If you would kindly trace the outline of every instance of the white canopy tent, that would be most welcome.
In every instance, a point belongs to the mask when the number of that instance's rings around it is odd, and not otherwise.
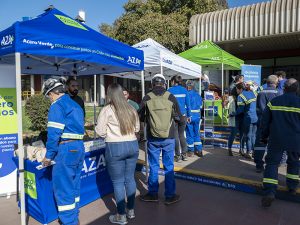
[[[164,75],[168,81],[172,76],[177,75],[181,75],[185,79],[199,79],[201,76],[201,66],[188,60],[181,57],[172,52],[157,42],[150,38],[149,38],[132,46],[144,52],[144,76],[145,80],[150,80],[155,74],[159,73]],[[134,79],[138,80],[143,79],[140,71],[133,72],[114,74],[114,76],[125,78]]]

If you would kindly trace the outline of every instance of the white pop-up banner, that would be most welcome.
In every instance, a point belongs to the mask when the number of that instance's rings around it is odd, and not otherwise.
[[[15,66],[9,65],[0,65],[0,125],[0,190],[0,195],[6,195],[11,193],[16,192],[16,181],[17,177],[16,173],[17,171],[16,166],[13,160],[14,148],[14,144],[17,144],[18,137],[17,132],[18,132],[17,115],[16,87]]]

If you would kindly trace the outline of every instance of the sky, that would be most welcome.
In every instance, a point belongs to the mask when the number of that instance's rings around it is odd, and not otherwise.
[[[124,11],[122,6],[129,0],[0,0],[0,31],[12,25],[16,21],[21,21],[23,17],[34,17],[42,13],[48,6],[52,4],[59,10],[72,17],[76,17],[78,15],[78,11],[82,9],[86,12],[86,24],[93,29],[98,30],[98,24],[105,23],[112,24],[116,18],[122,15]],[[261,2],[267,0],[228,0],[229,7],[233,7]]]

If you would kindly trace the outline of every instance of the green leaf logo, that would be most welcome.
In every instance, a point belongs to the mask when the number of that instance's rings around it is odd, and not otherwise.
[[[36,199],[37,199],[37,195],[36,184],[35,174],[27,171],[25,171],[25,183],[24,181],[25,189],[25,193],[27,193],[31,198]]]
[[[82,25],[76,21],[68,17],[67,17],[60,15],[55,14],[55,18],[56,17],[66,25],[74,27],[85,30],[89,30],[86,28]]]

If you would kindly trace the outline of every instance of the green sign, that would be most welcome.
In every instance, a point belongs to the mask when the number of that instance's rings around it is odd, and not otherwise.
[[[16,93],[16,89],[14,88],[0,88],[0,122],[1,126],[0,130],[0,134],[12,134],[17,133],[18,129],[17,120],[17,114]]]
[[[29,195],[31,198],[36,199],[37,199],[37,194],[36,185],[35,174],[27,171],[25,171],[25,183],[24,181],[25,189],[25,193]]]
[[[60,15],[55,14],[56,17],[66,25],[74,27],[85,30],[87,30],[83,25],[72,19],[68,17]]]
[[[213,108],[214,110],[214,124],[221,124],[222,122],[222,114],[223,114],[223,124],[228,124],[228,120],[227,115],[228,117],[228,113],[225,109],[223,113],[222,112],[223,110],[222,104],[222,100],[217,100],[213,101],[209,100],[204,100],[205,108]]]

